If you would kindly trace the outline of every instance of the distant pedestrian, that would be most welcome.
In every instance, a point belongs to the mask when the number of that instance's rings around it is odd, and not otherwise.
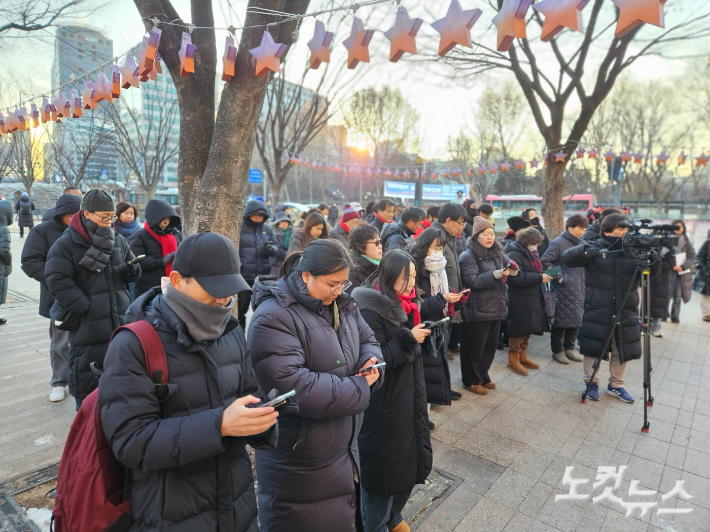
[[[525,220],[528,220],[532,226],[540,232],[543,238],[543,240],[538,247],[538,256],[541,257],[545,252],[549,246],[550,242],[549,238],[545,230],[541,225],[540,219],[535,209],[529,208],[524,211],[521,217]]]
[[[668,290],[668,294],[671,301],[670,317],[673,323],[680,323],[679,317],[682,303],[689,303],[691,299],[693,279],[689,271],[691,267],[695,265],[696,259],[696,253],[686,229],[685,224],[682,220],[675,220],[672,224],[680,228],[674,232],[678,239],[678,244],[675,246],[674,251],[676,258],[676,264],[672,269],[670,276],[670,284]]]
[[[35,205],[27,192],[23,192],[15,205],[15,210],[17,214],[17,218],[20,236],[20,238],[24,238],[24,228],[28,228],[28,232],[32,230],[34,226],[34,213],[36,209]]]
[[[6,304],[6,297],[8,289],[8,279],[12,269],[11,238],[8,226],[13,223],[13,217],[12,206],[10,201],[0,200],[0,305]],[[0,316],[0,325],[7,324],[7,319]]]
[[[361,220],[359,212],[350,207],[343,209],[343,214],[341,219],[337,226],[330,230],[329,235],[328,233],[329,238],[337,240],[347,249],[349,249],[349,238],[352,230],[358,226]]]
[[[318,239],[328,239],[327,227],[325,219],[320,213],[316,212],[307,216],[304,223],[303,229],[299,229],[294,232],[289,245],[288,254],[303,251],[312,242]]]
[[[702,318],[703,321],[710,322],[710,230],[709,230],[705,241],[702,245],[697,255],[696,262],[697,270],[695,282],[695,290],[699,292],[700,296],[700,303]]]
[[[64,190],[62,195],[73,195],[77,196],[81,199],[83,196],[83,194],[79,188],[75,186],[67,186]],[[42,217],[42,222],[50,221],[53,217],[52,209],[46,209]]]
[[[393,201],[387,199],[383,199],[376,203],[373,209],[374,218],[371,223],[371,225],[375,226],[382,235],[383,226],[392,222],[394,218],[397,207]]]
[[[374,272],[380,263],[383,254],[382,243],[377,230],[374,226],[365,224],[352,230],[350,238],[350,254],[353,264],[348,277],[351,284],[348,293],[365,283],[366,279]]]
[[[381,232],[381,236],[383,243],[383,251],[386,252],[392,250],[404,250],[409,246],[413,245],[413,236],[421,226],[426,215],[424,211],[417,207],[409,207],[404,210],[401,215],[399,221],[388,224],[384,226]]]
[[[116,205],[116,213],[117,219],[114,223],[114,230],[123,237],[128,243],[136,231],[140,229],[137,210],[134,205],[128,202],[121,202]]]
[[[293,235],[292,222],[286,213],[282,211],[277,213],[274,219],[272,231],[274,244],[277,249],[276,253],[269,258],[272,275],[276,275],[287,255],[289,243]]]

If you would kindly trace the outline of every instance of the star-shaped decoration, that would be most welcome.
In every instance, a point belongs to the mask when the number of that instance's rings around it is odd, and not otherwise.
[[[58,101],[58,97],[56,97],[51,100],[51,120],[58,123],[62,122],[57,105]]]
[[[678,157],[678,165],[681,166],[686,164],[687,156],[684,151],[683,149],[681,153]]]
[[[669,156],[664,149],[657,157],[656,155],[657,164],[667,164],[667,159],[668,161]]]
[[[237,49],[234,45],[234,38],[228,35],[226,38],[224,54],[222,59],[223,63],[223,71],[222,80],[228,82],[235,76],[235,69]]]
[[[57,111],[57,116],[66,118],[70,117],[71,113],[71,105],[65,91],[60,91],[56,100],[55,104]]]
[[[403,178],[407,180],[410,178],[411,174],[409,170],[407,169],[406,168],[402,175]]]
[[[643,152],[638,151],[634,156],[633,155],[634,163],[639,164],[641,164],[643,161],[644,156]]]
[[[608,162],[613,162],[616,156],[616,155],[612,149],[609,149],[604,155],[605,161]]]
[[[581,146],[579,146],[577,150],[575,152],[576,157],[579,159],[583,158],[586,152],[584,148]]]
[[[460,45],[472,48],[472,43],[470,35],[470,30],[480,17],[483,12],[479,9],[463,10],[458,0],[451,0],[445,17],[434,22],[430,25],[440,34],[439,54],[442,58],[457,45]]]
[[[436,169],[435,168],[432,172],[432,179],[437,180],[438,180],[439,176],[439,171]]]
[[[139,67],[139,71],[140,81],[144,82],[148,80],[151,76],[155,56],[151,57],[147,56],[148,37],[144,37],[142,41],[142,45],[136,53],[135,57]]]
[[[375,177],[377,178],[381,178],[382,174],[382,172],[380,168],[378,167],[375,172]]]
[[[498,165],[495,163],[494,163],[489,166],[489,171],[491,175],[496,175],[498,172]]]
[[[532,0],[504,0],[503,7],[493,19],[493,23],[498,27],[497,50],[503,52],[508,51],[515,38],[526,38],[526,23],[525,18],[527,11],[532,3]]]
[[[460,178],[462,175],[462,170],[457,166],[452,172],[453,177]]]
[[[372,176],[372,172],[371,168],[368,167],[366,171],[365,176],[367,178],[371,178]]]
[[[560,150],[552,155],[555,157],[555,163],[559,162],[563,162],[564,163],[566,159],[566,155],[562,149],[560,149]]]
[[[126,57],[124,64],[120,69],[122,80],[121,88],[126,89],[133,87],[139,88],[140,84],[139,79],[139,67],[134,56],[129,53]]]
[[[581,32],[584,32],[584,26],[582,12],[590,0],[539,0],[533,7],[545,16],[542,31],[541,40],[547,42],[556,36],[562,29],[567,28]]]
[[[501,171],[505,172],[509,172],[511,167],[511,165],[506,159],[501,165]]]
[[[486,166],[482,165],[481,164],[478,168],[478,174],[481,175],[486,175],[488,169]]]
[[[40,123],[40,114],[36,104],[31,102],[30,107],[30,113],[29,115],[32,127],[39,127]]]
[[[395,63],[402,57],[405,52],[415,55],[417,52],[415,37],[423,22],[420,18],[410,19],[407,11],[403,6],[399,6],[396,16],[395,24],[391,28],[384,32],[385,37],[391,42],[390,57],[390,61]]]
[[[451,177],[451,172],[449,168],[447,167],[446,167],[443,173],[443,177],[448,179],[449,178]]]
[[[696,157],[696,167],[702,166],[707,167],[710,160],[710,156],[706,155],[704,151],[703,151],[701,155],[701,156]]]
[[[537,168],[539,164],[539,161],[535,158],[533,158],[530,162],[531,167],[533,168]]]
[[[474,175],[474,168],[471,166],[469,166],[467,172],[468,177],[473,177]]]
[[[665,27],[665,17],[664,6],[667,0],[612,0],[615,5],[619,8],[619,16],[615,32],[615,37],[620,38],[644,23],[648,23],[663,28]]]
[[[393,177],[395,180],[399,180],[400,179],[400,175],[398,170],[395,170],[394,174],[393,172]]]
[[[51,117],[52,107],[48,99],[44,97],[40,109],[40,115],[42,123],[46,123],[50,121]]]
[[[261,43],[259,47],[249,50],[256,60],[256,77],[264,77],[270,71],[277,72],[281,72],[280,64],[280,60],[287,48],[286,44],[275,43],[272,36],[268,31],[264,31]]]
[[[587,151],[588,157],[590,159],[598,159],[599,152],[600,151],[595,148]]]
[[[633,156],[630,151],[626,150],[620,154],[621,161],[624,162],[628,162],[632,160]]]
[[[71,118],[78,118],[83,115],[82,106],[82,99],[79,93],[76,89],[72,89],[70,94],[71,112]]]
[[[303,162],[303,166],[309,168],[311,166],[311,162],[306,158]]]
[[[196,47],[192,42],[190,33],[184,32],[182,34],[181,48],[178,54],[180,61],[180,73],[181,77],[189,77],[190,73],[195,73],[195,65],[194,61],[195,57]],[[272,44],[273,40],[271,40]]]
[[[148,37],[144,39],[145,46],[145,50],[144,54],[146,59],[154,62],[158,56],[158,50],[161,37],[163,31],[154,26],[150,31]],[[151,67],[152,70],[152,64]]]
[[[425,169],[423,169],[420,174],[422,179],[426,179],[427,177],[427,173]]]
[[[86,79],[84,83],[84,87],[81,92],[81,95],[83,99],[83,105],[84,109],[88,109],[97,108],[98,104],[95,100],[95,91],[93,87],[93,83],[90,79]]]
[[[518,159],[515,163],[515,169],[518,170],[524,170],[525,164],[523,160],[522,159]]]
[[[348,69],[354,69],[359,62],[369,62],[369,51],[368,47],[375,30],[365,30],[363,22],[358,17],[354,17],[350,36],[342,43],[348,51],[348,60],[347,65]]]
[[[112,97],[117,100],[120,96],[121,86],[121,82],[120,67],[117,65],[111,65],[111,71],[110,75],[111,89]]]
[[[392,173],[390,169],[387,169],[386,171],[385,169],[384,176],[387,180],[388,179],[392,176]]]
[[[7,133],[6,118],[3,112],[0,112],[0,136],[5,134]]]
[[[316,20],[313,38],[306,44],[311,51],[309,65],[311,69],[318,69],[321,63],[330,63],[330,47],[335,33],[326,31],[323,21]]]
[[[94,98],[95,102],[99,102],[105,100],[111,103],[113,102],[112,91],[112,87],[106,75],[102,71],[98,76],[96,80],[93,84],[94,91]]]
[[[4,125],[6,133],[12,133],[18,129],[16,122],[15,115],[13,111],[9,111],[4,119]]]

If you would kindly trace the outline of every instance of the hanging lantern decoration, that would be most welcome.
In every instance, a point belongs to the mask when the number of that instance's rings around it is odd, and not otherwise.
[[[145,46],[145,54],[146,60],[149,60],[153,62],[157,62],[159,56],[158,51],[160,41],[162,33],[162,30],[154,26],[150,31],[148,37],[144,38]]]
[[[55,105],[57,109],[57,116],[61,118],[66,118],[70,117],[71,113],[71,106],[65,91],[60,91],[56,100]]]
[[[669,156],[664,149],[656,158],[657,164],[661,164],[666,165],[668,160]]]
[[[595,147],[587,152],[587,155],[589,159],[598,159],[599,151]]]
[[[417,169],[415,169],[413,173],[413,176],[414,180],[418,180],[419,178],[419,170]]]
[[[439,176],[439,172],[438,169],[434,169],[433,171],[432,169],[432,179],[437,180],[438,180]]]
[[[511,167],[510,163],[506,160],[501,165],[501,171],[505,172],[509,172]]]
[[[6,123],[5,120],[6,120],[5,116],[3,112],[0,112],[0,136],[1,136],[7,133]]]
[[[222,60],[223,60],[223,70],[222,81],[229,82],[235,75],[235,70],[237,49],[234,45],[234,38],[231,36],[226,36],[225,48]]]
[[[539,161],[534,157],[530,162],[531,167],[533,168],[537,168],[539,164]]]
[[[469,178],[472,178],[474,175],[474,169],[471,165],[470,167],[469,165],[467,174]]]
[[[95,100],[95,91],[93,86],[93,82],[88,78],[84,83],[84,87],[81,92],[83,100],[83,109],[94,109],[98,107],[98,104]]]
[[[368,47],[374,34],[374,30],[365,30],[362,20],[354,16],[350,36],[342,43],[348,51],[347,69],[354,69],[359,62],[369,63],[370,60]]]
[[[555,158],[555,163],[560,162],[564,163],[566,159],[566,155],[562,149],[561,148],[558,152],[553,154]]]
[[[707,167],[710,160],[710,157],[703,151],[701,155],[697,157],[696,158],[696,167],[701,167],[699,166]]]
[[[310,69],[318,69],[321,63],[330,63],[330,46],[334,37],[334,33],[327,31],[323,22],[316,20],[314,34],[312,38],[307,44],[311,52],[309,63]]]
[[[488,171],[488,169],[486,166],[482,165],[481,164],[478,168],[478,174],[481,176],[486,175]]]
[[[501,10],[498,13],[493,19],[493,23],[498,29],[497,50],[500,52],[507,52],[515,38],[526,39],[526,22],[525,18],[528,10],[533,0],[504,0]]]
[[[384,175],[385,179],[388,179],[393,175],[391,170],[390,169],[386,169],[388,170],[385,170]]]
[[[147,49],[149,38],[144,36],[141,46],[136,53],[135,57],[139,67],[139,78],[143,83],[149,79],[156,80],[157,76],[153,70],[154,66],[155,54],[152,58],[147,56],[148,51]]]
[[[336,174],[339,174],[341,171],[341,167],[338,165],[336,165],[333,170]]]
[[[687,157],[684,150],[683,149],[681,153],[678,157],[678,163],[677,161],[678,166],[681,166],[686,164]]]
[[[349,174],[350,176],[354,176],[355,174],[355,170],[353,166],[350,166],[349,170]]]
[[[520,158],[515,163],[515,169],[518,170],[524,170],[525,166],[525,162]]]
[[[498,171],[498,165],[495,163],[494,163],[490,165],[488,169],[491,175],[497,175]]]
[[[372,172],[371,168],[368,167],[366,171],[365,177],[369,179],[372,177]]]
[[[579,159],[583,158],[585,154],[586,153],[584,148],[581,146],[579,146],[577,150],[575,152],[575,156]]]
[[[641,164],[643,161],[644,153],[639,151],[634,156],[634,163],[639,164]]]
[[[70,94],[71,114],[71,118],[80,118],[83,114],[82,105],[82,101],[81,97],[79,93],[76,89],[72,89]]]
[[[620,38],[644,23],[652,24],[661,28],[665,28],[664,16],[665,18],[664,6],[667,0],[612,0],[619,10],[619,14],[617,24],[615,31],[615,37]]]
[[[453,171],[452,173],[454,178],[461,178],[462,176],[462,170],[457,166]]]
[[[327,166],[327,172],[332,172],[333,170],[333,165],[329,163]]]
[[[405,169],[402,175],[403,179],[408,180],[410,179],[411,175],[410,171],[407,169]]]
[[[30,107],[30,111],[29,118],[30,116],[31,127],[39,127],[40,123],[40,114],[36,104],[31,102]]]
[[[106,76],[103,72],[98,75],[96,80],[93,84],[95,101],[98,102],[105,100],[112,104],[113,101],[111,84]]]
[[[180,60],[180,77],[189,77],[190,73],[195,73],[195,63],[194,63],[196,47],[192,42],[190,33],[184,32],[183,31],[180,51],[178,53]],[[259,70],[257,69],[257,76],[259,76]],[[253,50],[249,51],[254,54]],[[260,75],[264,76],[265,72]],[[262,46],[264,42],[262,39]],[[257,61],[257,67],[259,64]]]
[[[59,110],[57,106],[58,102],[58,96],[51,100],[51,120],[58,123],[61,123],[61,117],[59,113]]]
[[[421,172],[420,176],[423,180],[427,178],[427,173],[425,169],[424,168]]]
[[[390,55],[390,61],[395,63],[402,57],[405,52],[415,55],[417,53],[415,37],[423,22],[420,18],[411,19],[408,14],[407,10],[403,6],[399,5],[394,26],[384,32],[385,37],[391,42]]]
[[[448,179],[449,178],[451,177],[451,172],[449,168],[447,166],[444,170],[443,175],[443,177]]]
[[[439,46],[439,56],[443,57],[458,44],[472,49],[472,43],[470,34],[470,30],[480,17],[483,12],[479,9],[463,10],[458,0],[451,0],[445,17],[434,22],[430,25],[441,35]]]
[[[626,150],[620,154],[620,157],[622,162],[629,162],[631,161],[633,157],[630,151]]]
[[[616,155],[612,149],[609,149],[604,155],[605,161],[608,162],[613,162],[616,156]]]
[[[400,179],[400,175],[398,170],[396,169],[393,175],[393,177],[395,180],[399,180]]]
[[[139,80],[139,67],[134,56],[129,53],[126,57],[123,65],[120,69],[122,80],[121,88],[126,89],[132,87],[139,88],[140,85]],[[86,103],[86,96],[83,97]]]
[[[110,77],[112,98],[117,99],[120,97],[121,85],[121,80],[120,69],[118,65],[111,65],[111,72]]]
[[[375,177],[379,179],[382,175],[382,172],[380,168],[378,167],[375,172]]]
[[[28,130],[28,126],[27,113],[26,109],[23,105],[16,109],[15,113],[18,129],[24,131]]]
[[[324,167],[324,165],[323,161],[320,161],[317,166],[317,169],[320,171],[322,171]]]
[[[42,123],[46,123],[52,120],[51,119],[52,107],[48,99],[44,97],[41,105],[40,114]]]
[[[540,0],[533,7],[545,16],[542,30],[541,41],[548,42],[554,37],[564,28],[568,28],[584,33],[584,25],[582,11],[590,1],[588,0]]]

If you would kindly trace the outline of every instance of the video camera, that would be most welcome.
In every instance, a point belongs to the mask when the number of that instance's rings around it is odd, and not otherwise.
[[[673,234],[674,231],[681,229],[681,227],[677,225],[664,224],[660,225],[651,225],[653,220],[647,219],[641,219],[636,221],[638,223],[627,223],[628,231],[624,236],[622,243],[624,249],[640,252],[645,252],[654,251],[659,252],[664,247],[669,249],[678,244],[679,237]]]

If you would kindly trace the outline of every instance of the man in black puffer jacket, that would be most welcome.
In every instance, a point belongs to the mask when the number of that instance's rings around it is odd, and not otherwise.
[[[50,316],[50,310],[55,300],[47,287],[45,275],[45,266],[50,248],[62,235],[68,229],[70,218],[80,210],[81,198],[71,194],[64,194],[58,198],[54,208],[49,211],[53,214],[51,219],[38,225],[28,236],[22,251],[21,259],[22,269],[26,275],[40,282],[40,291],[39,314],[44,317],[50,319],[50,361],[52,369],[50,401],[57,402],[65,398],[64,388],[67,384],[68,365],[67,364],[69,332],[58,328],[55,322]]]
[[[176,228],[181,225],[181,219],[171,205],[164,200],[152,199],[146,205],[144,213],[145,220],[144,227],[138,230],[131,236],[129,244],[134,256],[146,255],[141,262],[142,273],[140,278],[134,285],[133,297],[137,299],[140,295],[161,284],[161,277],[169,275],[169,269],[181,238]],[[167,226],[161,227],[165,222],[168,219]],[[171,250],[167,254],[163,251],[167,249]]]
[[[140,265],[128,263],[135,258],[122,236],[114,233],[111,224],[115,217],[115,206],[112,198],[102,189],[92,189],[83,198],[80,211],[71,218],[68,229],[51,247],[45,269],[46,281],[49,291],[56,300],[50,315],[56,320],[61,314],[64,327],[72,327],[69,336],[69,366],[68,379],[69,391],[75,399],[78,409],[85,397],[97,387],[98,382],[89,365],[93,362],[101,370],[111,334],[119,326],[125,323],[124,315],[130,303],[128,284],[139,278],[141,273]]]
[[[261,275],[269,275],[271,271],[270,258],[276,256],[279,252],[279,248],[274,238],[271,226],[265,223],[269,217],[268,209],[264,202],[252,199],[245,207],[240,237],[239,254],[242,267],[241,271],[243,277],[251,288],[255,278]],[[242,329],[246,330],[246,316],[251,300],[251,292],[248,290],[238,295],[238,318]]]
[[[383,252],[394,250],[405,250],[408,245],[413,243],[413,236],[421,225],[426,215],[424,211],[417,207],[409,207],[403,211],[399,221],[388,224],[384,226],[381,232],[381,236],[383,248]]]
[[[243,332],[232,315],[233,295],[248,287],[239,273],[238,251],[232,242],[222,235],[207,232],[189,236],[179,248],[165,293],[156,287],[135,301],[127,313],[127,322],[144,320],[154,325],[165,351],[168,365],[168,386],[174,388],[162,405],[158,400],[154,384],[146,374],[144,354],[139,340],[132,332],[123,330],[117,333],[108,350],[98,398],[103,427],[109,444],[119,461],[130,469],[130,479],[132,530],[174,532],[257,532],[257,508],[250,460],[245,447],[247,443],[256,446],[275,441],[276,431],[271,430],[278,414],[271,408],[245,408],[247,404],[258,402],[252,395],[257,389]]]

